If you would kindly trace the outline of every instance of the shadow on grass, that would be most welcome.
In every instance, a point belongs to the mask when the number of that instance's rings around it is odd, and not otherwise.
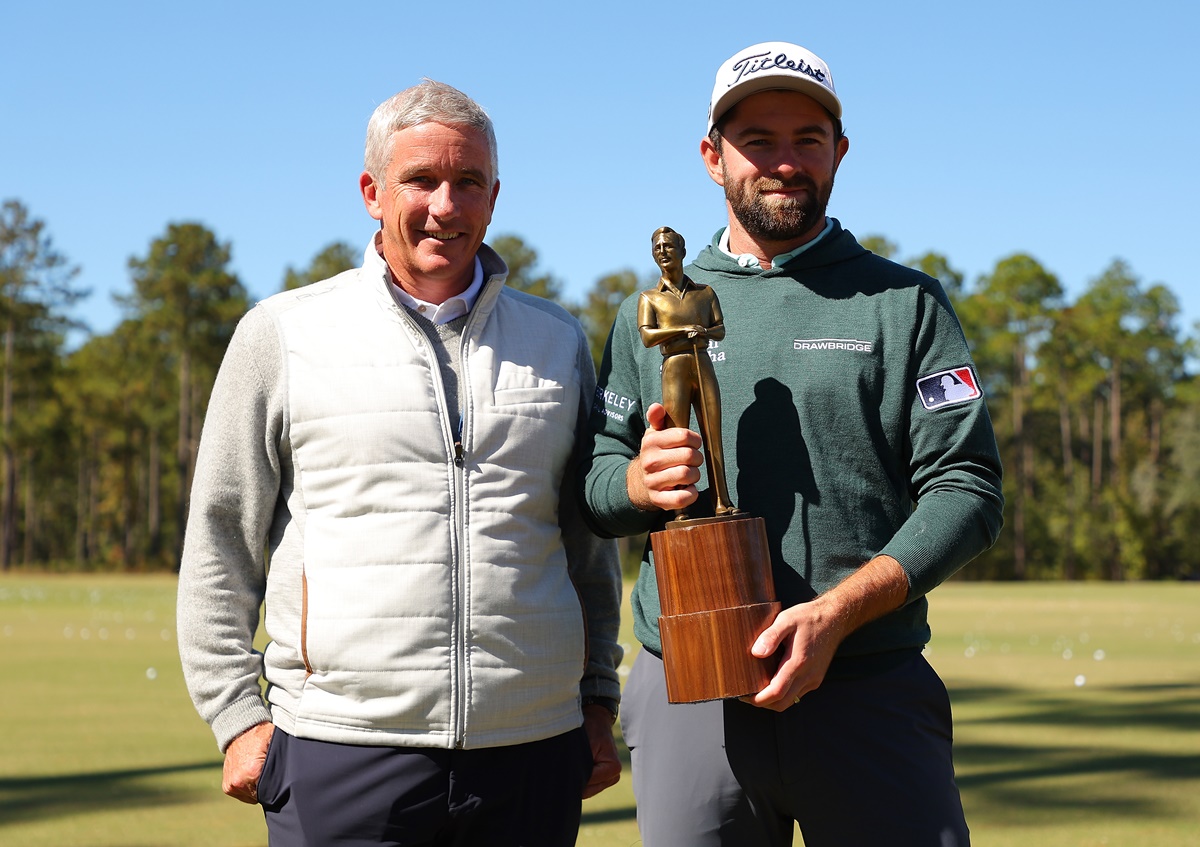
[[[156,778],[175,774],[207,770],[220,771],[222,764],[218,761],[148,768],[52,776],[0,778],[0,825],[53,817],[75,815],[98,809],[111,810],[115,809],[187,803],[195,797],[196,792],[164,787],[156,782]]]
[[[584,811],[581,817],[581,825],[609,823],[634,820],[636,816],[636,808],[633,804],[629,806],[590,812]]]
[[[1200,685],[1175,684],[1077,688],[1057,693],[1002,686],[950,687],[956,720],[955,758],[960,788],[995,810],[1022,808],[1026,813],[1090,810],[1107,815],[1178,814],[1178,794],[1153,788],[1200,782],[1200,748],[1195,729],[1200,726]],[[976,728],[981,736],[996,728],[1018,729],[1018,738],[1010,743],[974,742]],[[1125,786],[1131,790],[1097,793],[1097,785]]]
[[[962,726],[995,724],[1056,727],[1101,731],[1143,729],[1158,732],[1193,732],[1200,724],[1200,685],[1184,684],[1068,688],[1060,693],[999,686],[952,687],[951,696],[955,709],[956,724]],[[976,708],[981,706],[998,714],[976,716]]]
[[[956,747],[955,758],[962,764],[987,769],[958,780],[963,786],[980,787],[1020,780],[1037,780],[1075,775],[1118,775],[1146,780],[1177,780],[1200,779],[1200,758],[1193,753],[1102,752],[1077,748],[1032,747],[1019,749],[1009,746],[967,744]]]

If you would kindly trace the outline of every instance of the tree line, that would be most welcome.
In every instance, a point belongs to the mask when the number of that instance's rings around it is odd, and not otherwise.
[[[0,568],[167,570],[178,566],[199,433],[218,366],[238,320],[251,304],[246,288],[230,269],[231,247],[198,222],[170,223],[142,255],[129,258],[129,291],[116,296],[124,315],[115,329],[69,348],[70,308],[89,293],[74,285],[76,270],[20,200],[6,200],[0,208],[0,325],[4,330],[0,423]],[[1144,285],[1126,263],[1115,259],[1071,302],[1056,276],[1030,255],[1015,253],[969,284],[942,254],[929,253],[903,261],[941,280],[964,326],[996,429],[1005,466],[1006,527],[997,546],[967,568],[963,578],[1016,579],[1200,578],[1200,552],[1188,532],[1200,523],[1200,384],[1186,369],[1198,341],[1180,329],[1178,300],[1164,284]],[[597,279],[579,302],[566,298],[560,280],[539,270],[536,250],[514,234],[489,241],[510,266],[509,285],[560,302],[582,321],[598,366],[615,312],[626,295],[656,283],[657,271],[620,270]],[[359,250],[337,241],[317,253],[305,269],[286,268],[280,289],[296,288],[358,265]],[[872,251],[896,260],[898,248],[881,236],[861,239]]]

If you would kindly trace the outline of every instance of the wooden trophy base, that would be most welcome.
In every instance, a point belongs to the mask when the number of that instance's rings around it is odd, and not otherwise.
[[[782,606],[775,598],[765,524],[761,518],[737,515],[714,518],[671,521],[664,530],[651,535],[661,610],[659,622],[669,703],[686,703],[752,695],[765,687],[774,674],[776,659],[758,659],[749,653],[755,639],[779,614]]]

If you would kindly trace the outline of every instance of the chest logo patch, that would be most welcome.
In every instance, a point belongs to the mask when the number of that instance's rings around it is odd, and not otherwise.
[[[822,339],[794,339],[793,349],[797,351],[808,352],[835,351],[844,351],[873,353],[873,342],[854,339],[820,338]]]
[[[983,396],[976,374],[970,366],[937,372],[920,378],[916,382],[917,391],[925,409],[932,410],[942,407],[976,400]]]

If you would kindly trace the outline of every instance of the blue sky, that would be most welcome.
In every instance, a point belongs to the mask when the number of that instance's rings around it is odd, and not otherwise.
[[[143,255],[171,221],[200,221],[233,246],[233,267],[255,298],[278,291],[286,266],[301,267],[334,239],[364,246],[374,230],[357,190],[366,120],[379,101],[427,76],[461,87],[492,113],[499,139],[502,186],[490,234],[518,233],[576,299],[602,275],[622,268],[650,271],[649,233],[665,224],[683,233],[694,256],[723,222],[723,199],[701,166],[698,150],[715,69],[731,53],[758,40],[788,40],[803,44],[830,63],[852,145],[838,177],[829,211],[856,235],[881,234],[899,246],[901,259],[936,249],[972,281],[1010,253],[1028,252],[1058,276],[1072,298],[1119,256],[1145,284],[1165,283],[1181,301],[1183,331],[1200,321],[1196,250],[1200,81],[1194,43],[1200,24],[1198,5],[1184,2],[896,2],[602,3],[461,2],[432,8],[408,2],[39,3],[6,3],[0,69],[0,198],[17,197],[46,222],[58,249],[82,269],[78,282],[94,293],[76,312],[99,332],[108,332],[121,316],[110,294],[129,291],[128,258]]]

